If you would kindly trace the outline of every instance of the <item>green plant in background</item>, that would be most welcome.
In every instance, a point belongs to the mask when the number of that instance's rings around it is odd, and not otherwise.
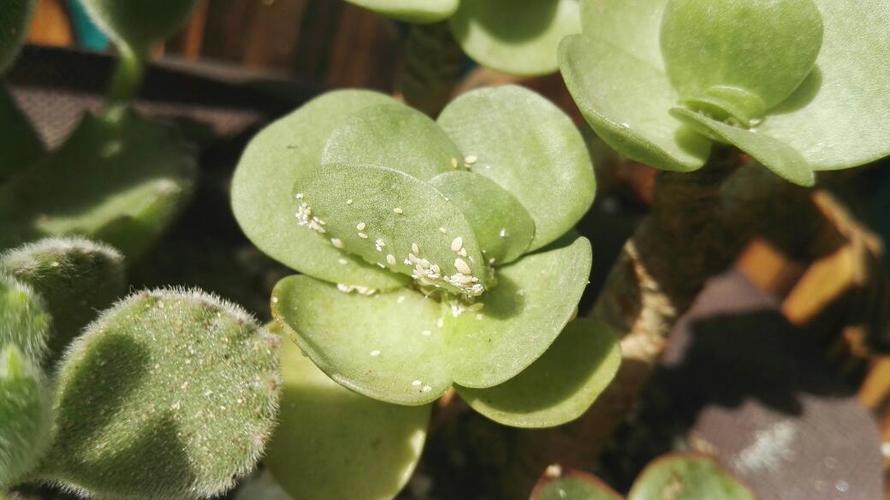
[[[603,139],[623,155],[661,169],[682,172],[696,170],[706,163],[713,142],[736,146],[781,177],[801,185],[813,185],[813,172],[854,167],[882,158],[890,152],[886,136],[890,126],[890,90],[883,83],[890,77],[886,57],[890,49],[890,6],[879,0],[852,3],[817,0],[696,2],[689,0],[586,0],[581,7],[583,33],[565,38],[560,47],[560,66],[567,85],[587,121]]]
[[[616,372],[619,355],[611,332],[595,321],[572,321],[591,267],[590,243],[570,230],[591,204],[595,189],[592,166],[581,136],[567,116],[537,94],[518,87],[508,86],[471,92],[453,101],[435,122],[419,112],[377,93],[349,90],[327,93],[267,128],[251,142],[236,171],[232,193],[235,215],[248,237],[266,253],[305,275],[282,279],[273,293],[272,307],[275,318],[290,327],[299,346],[324,372],[346,387],[379,400],[406,405],[423,405],[434,401],[453,385],[476,410],[504,424],[527,427],[552,426],[575,418],[587,408]],[[547,356],[548,349],[580,353],[575,357]]]
[[[662,456],[652,462],[640,473],[627,496],[627,500],[662,500],[667,498],[674,500],[754,500],[754,494],[714,460],[706,456],[690,453],[675,453]],[[555,474],[543,476],[531,495],[531,500],[557,500],[561,499],[582,500],[619,500],[623,497],[595,476],[583,472],[558,470]]]

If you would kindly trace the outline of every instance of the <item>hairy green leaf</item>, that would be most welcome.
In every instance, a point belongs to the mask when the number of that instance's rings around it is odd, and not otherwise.
[[[614,377],[621,362],[621,356],[617,337],[605,324],[593,320],[579,319],[569,323],[561,334],[545,353],[521,373],[503,384],[486,389],[471,389],[458,386],[457,391],[472,408],[495,421],[516,427],[540,428],[560,425],[578,418],[589,408]]]
[[[4,73],[15,59],[27,33],[27,28],[37,0],[5,0],[3,6],[0,10],[0,74]]]
[[[235,216],[246,235],[264,253],[295,270],[332,283],[348,283],[376,289],[392,289],[404,284],[407,280],[366,263],[359,258],[351,257],[333,247],[328,239],[304,226],[300,226],[294,216],[299,205],[294,198],[294,180],[318,167],[327,138],[349,115],[366,107],[394,102],[390,97],[374,92],[359,90],[342,90],[327,93],[311,101],[289,115],[268,126],[250,142],[239,163],[232,184],[232,203]]]
[[[623,497],[616,492],[605,483],[597,477],[585,472],[571,470],[554,477],[544,476],[539,481],[532,492],[530,500],[622,500]]]
[[[372,264],[417,278],[421,284],[439,287],[452,292],[471,296],[480,295],[487,280],[487,268],[471,227],[457,206],[430,185],[404,173],[389,168],[338,164],[321,166],[298,177],[295,182],[297,202],[303,203],[296,223],[304,224],[329,237],[332,246],[340,247]]]
[[[822,42],[823,28],[821,16],[812,0],[711,0],[704,2],[697,0],[669,0],[661,24],[660,37],[667,73],[683,104],[696,111],[705,111],[720,119],[733,118],[746,127],[759,123],[769,109],[784,101],[801,83],[812,70]]]
[[[801,154],[814,170],[832,170],[859,166],[890,155],[890,84],[890,65],[886,56],[890,51],[890,3],[883,0],[862,0],[854,2],[839,2],[832,0],[815,0],[824,21],[824,37],[821,51],[816,61],[816,68],[792,96],[771,112],[758,131],[789,145]]]
[[[0,254],[0,272],[7,272],[36,291],[45,300],[52,319],[52,334],[49,339],[49,361],[54,361],[60,357],[67,345],[79,334],[81,329],[97,317],[97,312],[106,308],[126,292],[127,286],[122,255],[112,247],[80,238],[44,239]]]
[[[293,342],[286,341],[282,350],[282,395],[279,424],[271,440],[265,462],[280,485],[294,498],[313,498],[330,500],[367,499],[393,499],[409,479],[421,455],[431,410],[430,406],[404,407],[381,402],[353,393],[330,379],[312,363]]]
[[[106,312],[74,342],[59,365],[54,442],[38,476],[89,496],[136,499],[163,498],[205,498],[223,493],[254,466],[274,425],[279,384],[278,365],[279,338],[259,327],[242,309],[197,291],[161,291],[136,293]]]
[[[662,500],[665,496],[666,492],[670,491],[672,500],[698,500],[707,498],[709,500],[755,500],[753,493],[732,476],[713,459],[706,456],[693,454],[668,454],[650,463],[637,478],[628,496],[628,500]]]
[[[24,170],[45,154],[45,148],[39,136],[26,117],[19,109],[13,97],[4,86],[0,85],[0,136],[0,150],[4,152],[0,156],[0,185],[13,175]]]
[[[160,41],[173,34],[187,21],[197,0],[84,0],[83,4],[90,16],[103,31],[120,44],[124,44],[138,51],[147,51],[152,43]]]
[[[448,18],[457,10],[460,0],[346,0],[349,2],[393,18],[412,23],[429,23],[443,20]]]
[[[461,0],[459,9],[449,21],[456,40],[467,54],[482,65],[503,72],[518,75],[540,75],[554,72],[558,69],[557,50],[560,40],[568,35],[580,32],[579,0]]]
[[[395,169],[422,180],[428,180],[440,173],[452,170],[463,160],[460,151],[439,126],[424,114],[400,103],[392,103],[365,108],[353,114],[331,133],[322,155],[322,164],[340,164],[357,166],[368,165],[387,167]]]
[[[51,408],[51,394],[45,383],[44,377],[34,362],[12,345],[0,348],[0,493],[7,487],[13,485],[36,466],[49,446],[52,417]]]
[[[46,354],[52,320],[45,302],[31,287],[7,275],[0,268],[0,347],[10,344],[17,346],[25,356],[39,364]]]
[[[452,101],[441,114],[438,121],[467,157],[474,157],[472,170],[493,180],[516,197],[535,221],[535,236],[530,249],[538,249],[557,239],[573,227],[589,208],[593,201],[596,187],[592,164],[582,136],[569,117],[553,104],[534,92],[517,86],[510,85],[471,91]]]
[[[461,210],[472,228],[486,261],[492,265],[499,265],[511,262],[522,256],[533,241],[535,230],[534,221],[519,201],[507,191],[488,178],[474,172],[460,171],[442,173],[430,181],[431,185],[444,195]]]
[[[128,111],[121,118],[86,116],[73,134],[59,149],[0,188],[0,223],[5,229],[0,235],[0,248],[8,248],[46,236],[83,235],[110,243],[131,258],[135,258],[150,247],[171,222],[190,197],[197,172],[194,149],[173,127],[144,119]]]
[[[788,145],[766,134],[753,129],[745,129],[716,120],[701,113],[682,108],[674,108],[671,112],[688,123],[702,128],[705,133],[716,138],[721,142],[729,143],[748,153],[758,161],[777,175],[793,183],[803,186],[812,186],[815,182],[813,171],[801,155]]]

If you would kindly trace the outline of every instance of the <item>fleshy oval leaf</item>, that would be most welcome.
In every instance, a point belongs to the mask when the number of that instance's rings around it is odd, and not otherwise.
[[[295,179],[295,198],[301,203],[298,220],[328,237],[331,245],[359,256],[369,263],[415,278],[420,284],[442,288],[456,294],[476,296],[484,291],[488,270],[470,225],[458,207],[430,185],[400,171],[381,167],[326,164]]]
[[[517,427],[536,428],[557,426],[578,418],[589,408],[614,377],[621,362],[621,356],[617,336],[604,324],[594,320],[578,319],[569,323],[560,335],[544,354],[522,372],[503,384],[486,389],[473,389],[456,386],[457,392],[476,411],[501,424]]]
[[[16,57],[27,33],[27,28],[36,4],[36,0],[5,0],[3,7],[0,11],[0,74],[4,73],[12,63]]]
[[[460,0],[346,0],[351,3],[374,11],[392,18],[407,22],[421,24],[441,21],[451,16],[457,10]]]
[[[434,121],[421,112],[399,103],[392,103],[365,108],[353,114],[331,133],[322,155],[322,164],[372,165],[393,168],[422,180],[428,180],[441,173],[454,169],[463,162],[459,149]]]
[[[516,376],[543,355],[574,315],[589,278],[592,260],[591,246],[586,238],[569,236],[544,249],[497,270],[497,286],[478,299],[481,309],[468,309],[459,314],[448,314],[445,324],[448,336],[445,348],[454,381],[462,386],[474,388],[486,388],[500,385]]]
[[[197,171],[195,150],[174,127],[142,118],[134,112],[127,112],[120,116],[85,117],[71,136],[60,148],[9,182],[0,186],[0,224],[4,229],[0,234],[0,248],[9,248],[47,236],[82,235],[112,244],[130,258],[134,259],[150,248],[179,213],[191,196]]]
[[[350,256],[332,246],[328,239],[305,226],[300,226],[294,216],[299,205],[294,198],[293,185],[298,176],[318,168],[327,139],[336,128],[352,114],[366,107],[395,102],[389,97],[375,92],[360,90],[340,90],[323,94],[265,128],[248,145],[236,169],[232,183],[232,206],[237,221],[248,238],[265,254],[295,270],[332,283],[348,283],[375,289],[392,289],[403,285],[407,280],[366,263],[362,259]]]
[[[530,500],[620,500],[624,498],[616,492],[599,478],[586,472],[574,470],[562,471],[560,467],[559,474],[551,475],[546,472],[539,480],[531,493]]]
[[[49,446],[52,419],[51,406],[51,393],[37,364],[14,345],[4,344],[0,338],[0,497],[5,488],[13,485],[36,467]]]
[[[649,464],[637,478],[628,496],[628,500],[661,500],[669,492],[673,500],[755,500],[754,494],[713,459],[704,455],[676,453],[662,456]]]
[[[531,90],[511,85],[471,91],[452,101],[443,111],[438,121],[467,157],[475,157],[472,171],[490,178],[517,198],[535,221],[535,236],[530,249],[539,249],[563,235],[572,228],[588,210],[594,199],[596,187],[592,163],[582,136],[569,117],[553,104]]]
[[[282,391],[278,425],[271,439],[264,462],[280,485],[293,498],[309,498],[344,500],[359,498],[376,499],[394,498],[407,482],[420,458],[424,443],[431,410],[431,405],[407,407],[377,401],[352,392],[332,380],[314,365],[291,340],[286,340],[282,350]]]
[[[279,338],[257,325],[242,309],[198,291],[164,290],[138,293],[109,309],[73,343],[60,363],[55,409],[54,443],[37,476],[90,496],[109,498],[174,498],[195,499],[215,496],[231,488],[236,480],[252,470],[274,425],[279,384],[278,363]]]
[[[511,262],[522,256],[529,247],[534,238],[535,230],[534,221],[520,202],[511,194],[489,178],[473,172],[463,171],[454,171],[441,174],[430,180],[430,184],[444,195],[461,210],[472,228],[486,261],[491,265],[499,265]]]
[[[890,4],[882,0],[862,0],[855,2],[838,2],[831,0],[815,0],[824,21],[824,35],[822,49],[816,61],[816,68],[792,96],[771,112],[758,130],[789,145],[803,156],[815,171],[834,170],[860,166],[890,155],[890,84],[890,66],[887,62],[887,55],[890,51]]]
[[[49,361],[53,362],[60,357],[72,339],[78,336],[82,328],[95,319],[97,312],[103,310],[127,292],[127,285],[123,256],[112,247],[80,238],[49,238],[17,248],[0,255],[0,272],[6,272],[20,281],[27,284],[44,299],[52,320],[52,333],[49,339]]]
[[[467,54],[482,65],[509,74],[528,76],[541,75],[554,72],[558,69],[557,50],[560,40],[564,37],[581,31],[578,0],[462,0],[456,13],[448,20],[455,38]]]
[[[273,290],[272,307],[273,316],[292,330],[299,345],[318,367],[338,383],[363,395],[387,402],[405,405],[425,405],[435,400],[452,385],[444,349],[445,339],[441,321],[444,311],[439,303],[412,290],[406,289],[370,296],[345,291],[306,276],[291,276],[280,281]]]
[[[187,21],[197,0],[84,0],[83,4],[90,16],[104,32],[119,43],[140,51],[148,50],[151,44],[160,41],[173,34]]]
[[[570,92],[586,121],[606,143],[624,156],[659,169],[683,172],[693,171],[703,166],[709,155],[711,144],[709,140],[684,126],[682,122],[670,115],[669,110],[676,104],[678,96],[662,69],[617,45],[586,33],[582,35],[573,35],[563,40],[559,48],[561,73]]]
[[[40,363],[46,354],[52,321],[45,301],[29,286],[7,275],[0,268],[0,347],[8,345],[15,345],[28,359]]]
[[[813,0],[713,0],[706,2],[695,0],[668,0],[659,34],[668,77],[679,93],[681,102],[690,109],[705,112],[721,120],[731,117],[747,128],[759,123],[769,110],[790,96],[812,70],[822,43],[823,29],[822,18]]]

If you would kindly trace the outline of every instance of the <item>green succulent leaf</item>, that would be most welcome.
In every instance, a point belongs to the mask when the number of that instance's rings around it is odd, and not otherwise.
[[[570,322],[556,340],[543,355],[517,376],[500,385],[486,389],[471,389],[458,386],[457,391],[473,409],[493,420],[506,425],[531,428],[550,427],[563,424],[579,417],[589,408],[614,377],[621,362],[621,355],[617,337],[605,324],[593,320],[579,319]]]
[[[760,122],[768,110],[785,100],[796,89],[812,70],[822,43],[823,29],[821,14],[812,0],[713,0],[706,2],[695,0],[668,0],[660,32],[662,50],[669,79],[680,94],[681,102],[694,111],[705,111],[721,119],[732,117],[745,126],[752,126]]]
[[[455,38],[467,54],[482,65],[503,72],[518,75],[541,75],[551,73],[558,69],[556,53],[560,40],[568,35],[580,32],[579,0],[461,0],[459,9],[449,21]]]
[[[313,364],[293,342],[286,341],[282,350],[282,375],[283,381],[279,424],[270,442],[265,462],[279,484],[294,498],[312,498],[333,500],[394,498],[409,479],[421,455],[431,410],[430,406],[405,407],[381,402],[351,392],[329,378]]]
[[[758,131],[787,144],[801,154],[814,170],[833,170],[859,166],[890,155],[890,87],[884,83],[890,80],[890,66],[887,62],[887,55],[890,51],[890,4],[882,0],[863,0],[855,2],[838,2],[831,0],[815,0],[824,22],[824,36],[821,51],[816,61],[816,68],[793,95],[771,112]]]
[[[85,117],[73,134],[59,149],[0,188],[0,223],[5,229],[0,235],[0,248],[9,248],[47,236],[83,235],[110,243],[131,258],[137,257],[150,247],[171,222],[190,197],[197,172],[194,150],[173,127],[144,119],[130,111],[119,117]]]
[[[580,0],[582,29],[585,34],[621,47],[622,51],[658,70],[664,72],[664,64],[658,35],[666,6],[669,0]]]
[[[39,136],[26,117],[19,109],[13,97],[4,87],[0,84],[0,128],[3,132],[0,136],[0,151],[4,151],[0,158],[0,185],[14,174],[22,171],[34,163],[45,154],[45,148]]]
[[[754,494],[717,463],[714,459],[701,455],[680,453],[665,455],[650,463],[636,480],[628,496],[628,500],[662,500],[669,491],[673,500],[698,500],[707,498],[709,500],[754,500]]]
[[[419,24],[441,21],[451,16],[457,10],[460,0],[346,0],[351,3],[399,20]]]
[[[550,477],[546,475],[540,479],[532,492],[530,500],[620,500],[624,498],[616,492],[605,483],[597,477],[585,472],[570,470],[572,471],[561,472],[557,477]]]
[[[295,270],[332,283],[346,283],[384,290],[396,288],[407,282],[404,278],[366,263],[359,258],[347,255],[332,246],[329,240],[305,226],[299,226],[294,216],[299,205],[294,198],[293,188],[297,178],[318,168],[326,142],[333,131],[352,114],[366,107],[395,102],[390,97],[374,92],[359,90],[342,90],[327,93],[309,102],[296,111],[267,127],[250,142],[239,163],[232,184],[232,205],[237,221],[249,239],[264,253]]]
[[[243,310],[201,292],[163,291],[137,293],[104,313],[73,343],[60,364],[55,411],[54,442],[38,476],[89,496],[137,499],[162,498],[205,498],[222,493],[253,468],[274,425],[279,384],[278,367],[279,338],[259,327]]]
[[[35,293],[31,287],[7,275],[0,268],[0,347],[8,345],[15,345],[28,358],[38,363],[43,359],[46,353],[52,319],[48,312],[48,308],[42,297]]]
[[[361,257],[367,262],[410,276],[423,266],[417,259],[426,259],[426,269],[433,268],[424,284],[443,288],[454,293],[478,295],[473,286],[486,285],[487,267],[470,225],[458,207],[429,184],[396,170],[380,167],[337,164],[321,166],[298,177],[295,182],[296,198],[304,205],[298,222],[307,224],[331,239],[331,244]],[[478,282],[458,282],[452,278],[458,275],[474,277]]]
[[[27,33],[27,29],[37,0],[6,0],[0,12],[0,74],[4,73],[15,59]]]
[[[118,0],[84,0],[83,4],[90,16],[102,30],[119,44],[123,44],[139,51],[146,51],[152,43],[158,42],[173,34],[187,21],[197,0],[128,0],[123,2]]]
[[[0,350],[0,493],[6,487],[11,486],[36,467],[49,445],[52,419],[51,406],[51,394],[45,383],[44,377],[34,362],[13,345],[7,345]]]
[[[322,164],[368,165],[390,167],[422,180],[428,180],[440,173],[452,170],[463,160],[460,151],[439,126],[424,114],[400,103],[392,103],[364,108],[352,115],[333,131],[322,154]]]
[[[693,171],[703,166],[709,155],[711,144],[706,138],[683,126],[682,122],[667,112],[678,101],[678,95],[662,69],[648,60],[641,59],[623,46],[590,34],[586,30],[583,35],[574,35],[562,40],[559,51],[561,72],[572,97],[588,123],[607,144],[629,158],[660,169],[683,172]],[[628,2],[634,6],[639,2]]]
[[[701,113],[682,108],[674,108],[671,112],[683,120],[702,128],[704,132],[722,142],[731,144],[746,152],[777,175],[791,182],[801,186],[812,186],[815,182],[815,177],[812,170],[803,157],[796,151],[785,143],[758,131],[741,128],[709,117]]]
[[[318,367],[337,382],[355,391],[378,400],[405,405],[425,405],[436,399],[452,385],[445,355],[445,337],[442,325],[443,310],[439,303],[412,290],[406,289],[370,296],[340,291],[335,286],[304,276],[291,276],[280,281],[273,290],[272,307],[273,316],[292,330],[299,345]]]
[[[493,180],[516,197],[535,221],[535,236],[530,249],[539,249],[563,235],[586,213],[593,201],[596,187],[592,164],[582,136],[569,117],[553,104],[532,91],[510,85],[468,92],[450,103],[437,121],[468,157],[476,157],[471,170]]]
[[[498,270],[498,286],[479,298],[480,306],[465,306],[456,301],[440,302],[409,289],[370,296],[352,293],[305,276],[287,277],[274,288],[272,302],[273,316],[292,329],[301,348],[321,369],[337,382],[364,395],[387,402],[409,405],[427,404],[440,396],[454,381],[468,387],[491,387],[505,382],[524,370],[546,351],[572,317],[588,279],[591,263],[590,244],[583,237],[572,243],[530,255]]]
[[[34,290],[46,301],[47,308],[52,318],[52,333],[49,339],[50,362],[58,359],[70,342],[79,334],[81,329],[94,319],[99,311],[105,309],[126,292],[127,286],[122,255],[112,247],[80,238],[53,239],[43,240],[14,249],[0,255],[0,272],[6,272]]]
[[[474,172],[462,171],[453,171],[441,174],[430,181],[431,185],[445,196],[461,210],[472,228],[485,259],[492,265],[506,264],[522,256],[529,247],[534,238],[535,230],[534,221],[520,202],[510,193],[488,178]]]

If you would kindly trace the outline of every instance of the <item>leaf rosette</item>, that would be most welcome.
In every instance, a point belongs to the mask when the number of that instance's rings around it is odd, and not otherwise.
[[[581,0],[582,33],[564,38],[559,48],[560,68],[569,90],[586,119],[603,140],[624,155],[660,169],[685,172],[703,167],[715,142],[736,146],[779,176],[804,187],[814,183],[814,172],[859,166],[890,154],[890,88],[883,84],[890,76],[886,55],[890,49],[890,5],[879,0],[848,3],[825,0],[718,0],[710,3],[687,0]]]
[[[617,343],[610,331],[595,321],[573,320],[591,268],[590,242],[570,231],[594,200],[595,183],[591,161],[580,133],[564,113],[534,92],[513,85],[470,92],[453,101],[436,121],[386,96],[368,91],[344,90],[322,95],[264,130],[249,144],[234,176],[232,191],[234,214],[248,237],[266,253],[303,274],[282,279],[272,294],[274,318],[288,326],[302,350],[332,379],[361,394],[390,403],[419,406],[434,401],[453,385],[478,411],[506,424],[531,427],[553,426],[581,415],[613,376],[619,362]],[[546,355],[551,348],[580,356]]]

